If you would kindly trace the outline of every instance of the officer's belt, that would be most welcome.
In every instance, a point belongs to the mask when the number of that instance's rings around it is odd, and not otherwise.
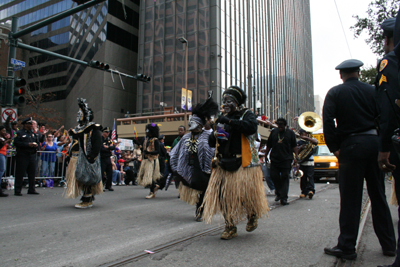
[[[353,136],[364,135],[378,135],[377,130],[375,129],[371,129],[363,132],[355,133],[350,134],[349,136]]]

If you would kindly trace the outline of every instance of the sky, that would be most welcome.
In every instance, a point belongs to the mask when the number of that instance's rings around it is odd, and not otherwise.
[[[371,0],[310,0],[313,60],[314,94],[320,96],[323,100],[327,92],[332,87],[342,83],[339,75],[339,71],[335,70],[335,67],[345,60],[353,58],[363,61],[365,66],[376,66],[378,56],[372,53],[365,40],[368,36],[365,33],[356,39],[353,32],[350,28],[357,22],[352,16],[357,14],[361,17],[367,17],[366,11]],[[337,10],[335,5],[335,1],[338,9],[343,26],[342,28]],[[347,37],[348,47],[346,42]]]

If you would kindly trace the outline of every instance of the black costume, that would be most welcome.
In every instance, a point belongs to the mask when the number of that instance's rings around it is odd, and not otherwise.
[[[102,139],[101,141],[103,145],[102,144],[100,152],[101,160],[101,170],[103,177],[103,183],[105,183],[105,189],[112,191],[112,173],[113,173],[111,160],[112,152],[115,148],[114,144],[110,138],[108,137],[104,138],[102,135]],[[102,132],[107,131],[109,132],[109,128],[107,127],[102,130],[104,131]],[[108,148],[103,147],[108,145]]]
[[[314,176],[314,159],[312,153],[311,155],[307,155],[299,165],[299,170],[303,171],[303,175],[300,179],[300,183],[301,193],[300,197],[305,197],[307,194],[311,199],[315,193]],[[300,140],[297,143],[298,147],[310,145],[310,141]],[[299,152],[300,154],[300,149]]]
[[[331,249],[326,248],[325,253],[332,255],[340,250],[341,256],[352,260],[356,257],[355,248],[358,232],[362,201],[363,183],[365,178],[372,207],[372,215],[375,232],[384,251],[394,251],[396,246],[391,215],[386,199],[383,173],[379,169],[377,161],[378,151],[378,137],[374,122],[377,115],[374,87],[359,81],[356,77],[349,77],[340,85],[336,86],[329,90],[326,96],[323,109],[323,120],[325,140],[327,145],[331,152],[340,152],[339,159],[339,184],[341,201],[339,222],[340,226],[340,233],[337,246]],[[357,72],[363,63],[357,60],[349,60],[344,62],[337,67],[343,74]]]
[[[93,113],[90,108],[87,107],[85,100],[80,98],[78,102],[80,109],[78,113],[78,120],[79,124],[73,129],[69,130],[69,134],[72,138],[72,143],[69,150],[69,155],[70,159],[66,174],[67,186],[65,197],[68,198],[76,198],[82,193],[81,203],[74,206],[77,208],[85,208],[92,207],[94,198],[94,195],[99,194],[103,192],[103,185],[101,179],[99,156],[102,145],[101,136],[101,125],[90,121],[93,119]],[[89,177],[92,173],[87,169],[88,165],[83,165],[83,162],[79,162],[79,156],[84,156],[89,164],[97,169],[99,177],[95,176],[96,184],[86,184],[77,180],[79,178],[76,176],[77,170],[85,172],[85,176]],[[86,168],[83,171],[82,168]]]
[[[20,196],[23,184],[23,178],[26,173],[28,174],[29,187],[28,192],[30,194],[38,194],[35,190],[35,178],[37,163],[37,151],[40,143],[39,136],[33,132],[33,130],[22,129],[18,131],[14,140],[14,144],[16,148],[17,155],[16,156],[16,172],[14,194]],[[32,118],[27,118],[21,123],[24,125],[27,123],[32,125]],[[38,145],[35,147],[29,146],[29,143],[35,143]]]

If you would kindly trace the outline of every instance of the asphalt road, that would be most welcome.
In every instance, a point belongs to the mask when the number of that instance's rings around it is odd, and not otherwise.
[[[177,197],[178,191],[172,186],[166,191],[159,191],[155,199],[144,199],[149,190],[134,186],[115,186],[115,192],[106,192],[96,197],[93,208],[81,211],[73,207],[79,200],[63,199],[63,188],[58,187],[53,189],[37,188],[40,195],[26,195],[19,197],[11,195],[6,198],[1,198],[0,249],[0,266],[97,266],[109,263],[192,235],[208,229],[216,227],[218,223],[210,225],[194,220],[194,207],[180,201]],[[335,245],[338,232],[339,191],[336,184],[321,183],[316,185],[318,192],[312,200],[306,199],[296,200],[299,193],[299,182],[291,180],[290,193],[291,205],[282,207],[274,201],[274,196],[266,197],[273,208],[268,218],[259,221],[259,228],[250,234],[245,231],[245,223],[238,226],[238,237],[229,241],[220,240],[218,232],[182,243],[128,264],[127,266],[316,266],[332,266],[337,259],[323,254],[323,247]]]

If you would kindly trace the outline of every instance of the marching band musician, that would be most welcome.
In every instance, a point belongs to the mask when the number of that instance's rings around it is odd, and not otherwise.
[[[376,234],[382,247],[383,255],[393,255],[396,248],[395,236],[390,211],[386,199],[385,192],[384,177],[377,164],[378,150],[378,136],[374,121],[377,115],[374,87],[359,81],[359,72],[363,62],[355,59],[351,59],[343,62],[336,67],[344,83],[329,89],[325,99],[323,109],[323,123],[325,140],[329,149],[339,159],[339,175],[340,209],[339,221],[340,231],[337,245],[331,248],[324,248],[325,253],[340,258],[351,260],[357,258],[356,247],[362,202],[363,183],[365,178],[369,195],[371,202],[373,223]]]
[[[276,123],[278,127],[272,130],[267,142],[267,148],[265,154],[266,156],[272,150],[270,155],[271,163],[271,168],[270,172],[271,178],[275,186],[275,190],[276,196],[275,201],[280,201],[281,205],[288,205],[289,177],[290,172],[292,168],[292,162],[297,163],[298,152],[295,133],[291,130],[287,128],[287,121],[283,118],[279,118]],[[295,154],[295,159],[293,154]]]
[[[315,194],[314,177],[314,161],[312,153],[312,149],[311,152],[303,158],[299,164],[299,169],[304,173],[300,179],[300,185],[301,191],[300,198],[305,198],[307,195],[311,200]],[[300,129],[299,133],[302,140],[297,141],[298,151],[299,154],[307,148],[310,144],[315,145],[319,144],[317,139],[309,137],[307,133],[304,129]]]

